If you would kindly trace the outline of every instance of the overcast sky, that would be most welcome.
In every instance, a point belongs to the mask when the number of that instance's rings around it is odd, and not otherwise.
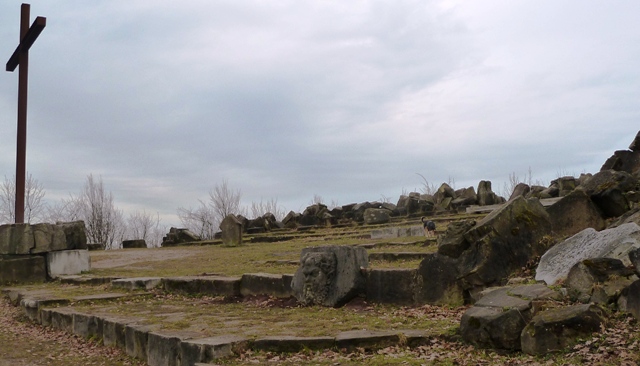
[[[31,0],[31,21],[39,15],[47,17],[47,26],[30,50],[27,170],[43,184],[50,202],[80,191],[88,175],[101,176],[106,189],[112,192],[117,206],[127,214],[135,209],[161,213],[165,225],[177,225],[176,208],[194,206],[221,180],[242,191],[243,204],[275,198],[285,210],[303,211],[316,195],[341,204],[379,200],[384,196],[395,202],[401,193],[421,188],[421,174],[434,185],[455,180],[455,188],[476,187],[480,180],[490,180],[499,194],[512,172],[522,177],[531,169],[533,179],[547,184],[558,176],[597,172],[613,151],[627,148],[640,128],[640,3],[589,1],[243,1]],[[9,177],[15,175],[17,71],[0,73],[0,174]],[[20,1],[6,0],[0,6],[0,52],[4,66],[19,41]]]

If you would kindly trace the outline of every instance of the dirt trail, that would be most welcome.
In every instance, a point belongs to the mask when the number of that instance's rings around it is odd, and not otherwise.
[[[201,251],[196,248],[190,247],[188,248],[160,248],[138,249],[115,250],[103,251],[94,251],[90,252],[91,256],[91,267],[95,269],[116,268],[114,267],[129,266],[140,262],[159,261],[186,258],[199,255]]]

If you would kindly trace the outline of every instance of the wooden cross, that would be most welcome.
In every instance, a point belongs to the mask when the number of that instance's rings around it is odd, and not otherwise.
[[[46,25],[46,17],[37,16],[33,24],[29,27],[30,15],[30,4],[21,4],[20,39],[18,46],[6,64],[6,71],[13,72],[19,65],[17,132],[17,150],[16,173],[16,188],[15,211],[15,223],[24,223],[25,193],[26,165],[26,143],[27,121],[27,101],[28,79],[28,51]]]

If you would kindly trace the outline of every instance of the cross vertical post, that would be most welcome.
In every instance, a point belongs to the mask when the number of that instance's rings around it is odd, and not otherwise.
[[[15,210],[15,223],[24,223],[25,195],[26,165],[27,112],[28,80],[28,65],[29,61],[28,54],[29,49],[46,25],[46,18],[38,16],[32,26],[29,26],[30,16],[30,4],[22,4],[21,8],[20,31],[20,40],[16,49],[10,58],[6,65],[6,71],[14,71],[19,65],[18,88],[17,134],[16,174],[15,191],[16,189]]]

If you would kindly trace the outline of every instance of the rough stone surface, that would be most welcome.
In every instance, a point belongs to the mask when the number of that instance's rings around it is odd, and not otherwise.
[[[511,200],[519,196],[525,196],[531,191],[531,187],[528,184],[524,183],[518,183],[514,188],[512,193],[508,200]]]
[[[0,255],[24,255],[31,254],[31,249],[33,249],[35,245],[34,238],[32,233],[30,224],[12,224],[10,225],[0,225]]]
[[[624,294],[626,301],[625,311],[633,315],[636,319],[640,319],[640,280],[636,280],[625,289]]]
[[[181,342],[181,366],[190,366],[199,362],[206,363],[211,363],[221,358],[229,357],[239,353],[248,347],[248,339],[241,336],[230,336],[224,335],[215,337],[187,340]]]
[[[30,226],[34,239],[34,248],[29,251],[33,254],[47,253],[53,251],[59,251],[68,249],[65,233],[62,227],[52,224],[42,223],[33,225]]]
[[[523,317],[520,311],[516,309],[503,309],[492,307],[476,307],[474,306],[465,312],[461,320],[460,331],[464,340],[480,348],[496,348],[501,349],[516,350],[520,349],[520,332],[525,328],[527,319]]]
[[[204,294],[216,296],[240,296],[240,287],[241,277],[205,276],[188,276],[182,277],[162,278],[162,286],[165,291],[172,292],[176,292],[192,294]]]
[[[19,283],[42,282],[46,281],[47,274],[44,256],[16,256],[12,257],[0,258],[0,284]]]
[[[148,352],[147,354],[148,335],[150,331],[153,331],[153,327],[134,324],[125,326],[125,339],[126,343],[125,347],[125,351],[128,356],[147,361]]]
[[[262,273],[255,273],[253,274],[243,274],[241,278],[240,290],[241,296],[262,295],[268,295],[281,298],[286,298],[292,296],[291,283],[292,277],[289,275],[282,275]]]
[[[465,250],[459,258],[459,264],[458,269],[465,289],[482,288],[506,283],[508,275],[524,266],[534,257],[543,253],[546,249],[542,243],[542,238],[551,232],[551,225],[547,212],[537,199],[526,199],[522,197],[517,197],[500,208],[493,211],[465,233],[465,240],[470,243],[469,249]]]
[[[473,220],[466,220],[462,221],[451,222],[447,227],[446,231],[437,238],[438,246],[438,253],[447,256],[454,258],[458,258],[465,250],[469,248],[470,244],[464,237],[464,234],[469,230],[475,226],[476,222]]]
[[[54,251],[73,249],[86,249],[86,237],[84,224],[81,220],[77,222],[51,224],[45,223],[32,225],[27,223],[21,224],[0,225],[0,255],[14,255],[41,254]]]
[[[626,172],[630,174],[637,174],[640,170],[640,151],[620,150],[622,151],[615,151],[613,156],[612,156],[605,162],[601,168],[601,170],[613,170],[622,171]]]
[[[242,244],[242,222],[235,215],[231,214],[224,218],[220,224],[220,228],[222,232],[222,241],[224,245],[233,246],[237,246]]]
[[[581,261],[573,266],[569,272],[565,283],[569,296],[577,300],[585,303],[590,302],[606,304],[615,302],[622,291],[623,288],[631,284],[632,280],[628,278],[633,274],[633,270],[625,267],[621,260],[612,258],[594,258]]]
[[[124,249],[143,248],[147,248],[146,240],[142,239],[136,239],[134,240],[124,240],[122,243],[122,248]]]
[[[523,329],[521,337],[521,346],[523,351],[528,354],[535,355],[543,355],[549,352],[565,350],[576,342],[578,338],[587,336],[599,330],[601,324],[605,319],[604,313],[602,309],[595,305],[590,305],[586,304],[548,310],[541,312],[533,317],[530,323]]]
[[[339,333],[335,339],[335,343],[338,349],[354,350],[357,348],[361,348],[367,351],[371,351],[395,345],[400,341],[400,337],[398,333],[394,332],[368,331],[369,330],[358,330],[354,331],[348,331]]]
[[[73,250],[76,249],[88,249],[87,244],[86,229],[84,221],[80,221],[66,222],[57,222],[55,225],[62,229],[65,235],[67,247],[65,249]]]
[[[334,346],[335,338],[331,337],[306,337],[284,336],[268,336],[254,340],[252,344],[252,349],[270,352],[299,352],[305,350],[323,350],[330,349]]]
[[[612,170],[602,170],[594,175],[580,186],[601,211],[606,218],[622,216],[630,207],[624,193],[635,190],[638,182],[636,178],[627,172]]]
[[[592,228],[599,231],[605,228],[605,222],[599,210],[584,191],[580,190],[575,190],[564,196],[557,202],[547,208],[555,237],[563,238],[571,236],[587,228]]]
[[[90,257],[87,249],[84,250],[70,250],[51,252],[46,254],[48,273],[51,278],[56,278],[62,275],[74,275],[91,270]]]
[[[416,269],[374,269],[367,271],[366,290],[366,297],[368,301],[378,303],[389,303],[403,305],[414,304],[415,279],[416,273]]]
[[[311,305],[315,304],[324,306],[335,307],[341,306],[358,295],[365,292],[365,277],[360,268],[368,267],[368,258],[366,249],[359,247],[335,246],[323,246],[321,247],[311,247],[302,249],[300,265],[291,284],[294,295],[302,304]]]
[[[540,262],[536,270],[536,280],[543,281],[548,285],[552,285],[561,280],[566,278],[571,268],[580,261],[593,258],[613,258],[620,259],[625,266],[631,264],[627,254],[632,250],[640,246],[640,226],[634,223],[627,223],[614,228],[598,232],[590,228],[584,230],[562,242],[557,244],[550,249],[541,257]]]
[[[157,332],[149,332],[147,338],[147,362],[149,366],[181,366],[181,338],[179,337]]]
[[[533,301],[543,301],[558,299],[559,295],[554,291],[541,284],[512,286],[493,288],[487,289],[481,293],[481,298],[463,316],[461,320],[460,332],[464,340],[481,348],[494,348],[514,350],[520,349],[520,342],[521,332],[534,314]]]
[[[456,305],[460,305],[464,302],[463,293],[463,288],[458,280],[459,274],[457,271],[457,260],[434,252],[421,262],[416,273],[415,286],[416,290],[415,295],[415,301],[419,304]]]
[[[477,199],[478,205],[482,206],[502,203],[502,201],[492,190],[490,181],[480,181],[478,186],[477,193]]]
[[[115,288],[121,288],[129,290],[150,290],[157,287],[161,286],[162,282],[162,278],[158,277],[141,277],[137,278],[128,278],[118,279],[111,281],[111,286]]]
[[[639,131],[632,142],[629,147],[629,150],[637,152],[640,152],[640,131]]]
[[[385,209],[369,208],[364,211],[363,219],[365,224],[369,225],[382,224],[388,223],[390,220],[390,211]]]

